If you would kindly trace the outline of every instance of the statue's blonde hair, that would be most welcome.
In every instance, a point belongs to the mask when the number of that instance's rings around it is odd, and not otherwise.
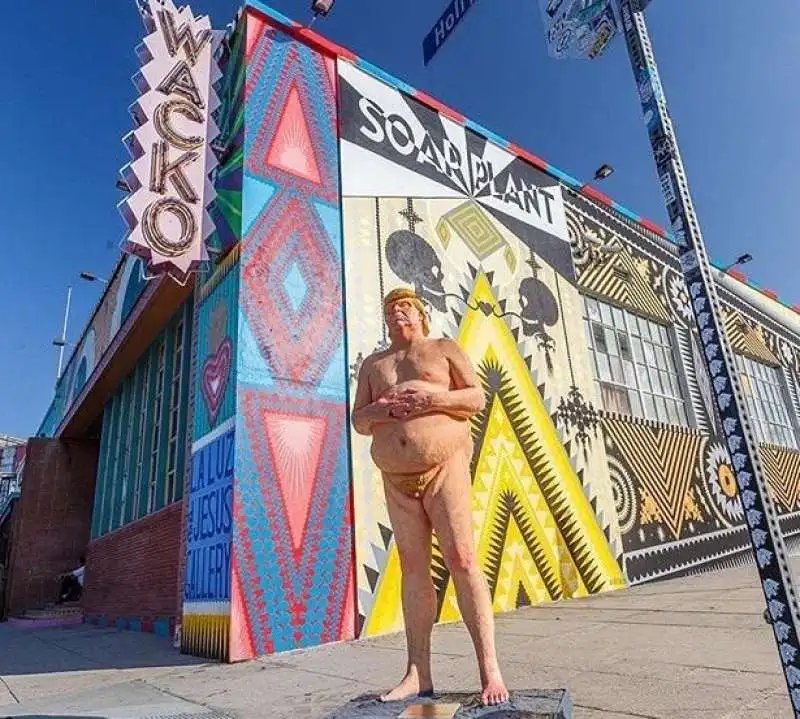
[[[421,315],[423,333],[426,337],[430,331],[430,324],[427,310],[424,304],[414,291],[409,288],[400,287],[392,290],[385,296],[383,303],[384,313],[394,303],[401,300],[409,300],[420,313]]]

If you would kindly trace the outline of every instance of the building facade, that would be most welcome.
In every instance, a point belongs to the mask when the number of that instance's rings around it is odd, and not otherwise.
[[[382,296],[396,285],[413,287],[429,306],[433,331],[456,339],[475,364],[488,402],[472,423],[475,451],[471,465],[475,540],[497,612],[750,562],[748,535],[674,244],[664,231],[546,163],[262,5],[250,0],[224,43],[219,90],[215,231],[208,243],[212,264],[184,288],[169,279],[143,281],[138,259],[122,259],[63,376],[37,438],[30,441],[14,534],[10,610],[20,611],[45,594],[47,573],[85,548],[87,559],[84,611],[89,622],[170,634],[179,627],[183,651],[228,661],[402,629],[399,564],[379,479],[370,459],[368,440],[349,431],[349,410],[361,361],[388,341],[382,323]],[[800,533],[800,314],[731,271],[714,275],[769,482],[790,545]],[[453,586],[437,546],[433,548],[439,622],[459,619]],[[61,528],[59,553],[32,542],[45,521]],[[58,511],[44,501],[54,492],[64,500]]]

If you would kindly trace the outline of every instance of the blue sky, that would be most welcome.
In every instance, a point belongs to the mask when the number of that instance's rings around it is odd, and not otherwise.
[[[0,228],[5,275],[0,287],[3,338],[0,349],[0,432],[25,436],[34,432],[52,397],[58,356],[50,341],[60,333],[68,284],[75,285],[68,341],[76,342],[103,287],[76,280],[80,270],[108,277],[118,258],[123,226],[115,207],[120,195],[114,185],[118,170],[128,159],[119,139],[131,128],[127,107],[136,97],[129,77],[138,69],[134,51],[143,31],[132,0],[71,0],[13,3],[3,12],[4,39],[0,49],[0,85],[3,95],[0,134],[4,141],[0,180]],[[800,123],[800,95],[796,90],[800,67],[800,3],[790,0],[755,3],[726,0],[653,0],[648,17],[662,76],[707,245],[713,258],[723,262],[749,250],[756,258],[744,271],[790,303],[800,302],[796,277],[800,246],[796,239],[796,189],[800,172],[800,145],[794,130]],[[551,60],[546,54],[537,0],[481,0],[427,70],[422,64],[421,41],[444,7],[444,0],[338,0],[334,14],[316,25],[320,32],[580,179],[589,178],[600,163],[613,163],[617,173],[603,183],[602,190],[627,207],[665,226],[666,218],[623,42],[619,41],[595,62]],[[239,5],[231,0],[194,0],[194,10],[210,13],[216,26],[226,25]],[[272,0],[273,7],[300,21],[310,17],[306,0]]]

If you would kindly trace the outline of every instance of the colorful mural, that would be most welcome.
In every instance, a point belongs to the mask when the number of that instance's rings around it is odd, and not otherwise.
[[[399,82],[366,70],[366,64],[332,47],[298,26],[276,29],[288,20],[247,8],[223,47],[216,113],[214,231],[206,243],[211,261],[197,279],[193,321],[191,434],[177,427],[193,459],[185,482],[181,646],[188,653],[228,661],[402,629],[399,561],[368,439],[349,432],[348,405],[363,358],[386,344],[381,298],[394,286],[410,286],[428,304],[434,334],[454,338],[470,356],[483,387],[487,406],[470,423],[475,447],[471,468],[474,538],[496,612],[747,562],[749,545],[730,457],[674,247],[652,226],[552,167]],[[677,423],[645,419],[606,406],[586,307],[602,302],[608,311],[634,315],[657,331],[660,350],[669,346],[683,414]],[[109,360],[155,289],[143,279],[141,260],[123,257],[66,370],[39,433],[55,435]],[[784,316],[727,284],[719,281],[727,331],[738,354],[778,372],[800,438],[800,329]],[[800,539],[800,450],[763,443],[760,452],[783,529],[790,541]],[[438,622],[459,619],[451,580],[435,539],[432,575],[438,598]],[[110,445],[130,416],[110,413],[104,424]],[[157,342],[143,356],[156,373]]]
[[[557,182],[504,151],[352,66],[340,61],[343,202],[351,398],[361,360],[386,343],[381,300],[388,290],[399,285],[412,286],[431,309],[432,333],[455,338],[473,361],[488,397],[486,408],[472,423],[475,450],[472,463],[474,533],[480,560],[490,584],[495,611],[623,587],[622,550],[598,422],[592,377],[583,346],[580,298],[575,288],[561,195]],[[366,636],[401,629],[400,572],[380,479],[370,456],[370,439],[351,435],[360,634]],[[439,621],[459,618],[453,587],[437,546],[432,572],[439,599]]]
[[[239,242],[242,231],[241,215],[244,126],[244,42],[247,22],[242,17],[224,45],[219,63],[223,75],[217,88],[221,103],[216,115],[219,132],[215,145],[220,159],[215,178],[216,199],[210,209],[216,231],[206,241],[212,265],[201,273],[196,291],[197,307],[195,322],[192,470],[187,480],[186,501],[184,505],[184,580],[181,646],[183,652],[225,661],[230,658],[231,597],[234,475],[236,420],[236,359],[239,349]]]
[[[235,366],[238,344],[238,310],[239,276],[238,251],[234,250],[226,257],[207,281],[198,289],[197,348],[195,379],[194,432],[194,441],[200,440],[222,423],[234,416],[236,395]]]
[[[214,180],[216,199],[209,210],[216,231],[208,238],[207,247],[212,259],[225,256],[241,238],[242,226],[242,188],[244,145],[244,103],[246,74],[244,52],[246,21],[242,18],[225,46],[220,65],[222,72],[219,89],[220,107],[216,114],[219,133],[214,145],[219,148],[219,165]]]
[[[235,421],[232,417],[193,445],[191,470],[186,515],[186,532],[183,604],[183,620],[181,636],[182,649],[189,653],[221,660],[228,659],[231,591],[231,543],[233,528],[233,502]]]
[[[259,13],[247,12],[245,135],[245,156],[242,205],[241,277],[236,411],[237,419],[234,512],[231,660],[351,638],[355,632],[351,503],[349,481],[339,201],[335,62],[270,27]]]
[[[646,237],[599,208],[579,199],[567,207],[567,219],[580,290],[668,327],[673,331],[676,359],[685,382],[685,401],[691,408],[691,428],[604,411],[601,421],[616,508],[625,552],[626,575],[631,584],[740,565],[751,561],[750,545],[733,469],[703,359],[686,288],[673,249]],[[792,406],[796,401],[796,347],[784,330],[782,338],[755,320],[754,311],[729,293],[723,311],[726,331],[737,354],[781,370]],[[800,532],[800,464],[800,453],[790,448],[761,444],[761,456],[785,534],[790,538]]]
[[[234,250],[227,255],[197,291],[196,334],[195,352],[192,460],[184,507],[185,520],[183,618],[181,632],[182,651],[225,661],[229,654],[231,551],[233,512],[236,377],[234,360],[238,344],[238,303],[239,279],[238,252]]]

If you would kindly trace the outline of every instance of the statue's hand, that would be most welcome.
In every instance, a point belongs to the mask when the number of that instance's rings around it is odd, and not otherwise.
[[[393,396],[393,405],[390,410],[390,415],[398,419],[403,419],[427,413],[434,405],[434,394],[425,390],[407,389]]]
[[[392,399],[391,395],[386,395],[378,398],[372,405],[372,413],[374,418],[377,423],[384,423],[391,422],[397,419],[392,412],[395,405],[395,400]]]

